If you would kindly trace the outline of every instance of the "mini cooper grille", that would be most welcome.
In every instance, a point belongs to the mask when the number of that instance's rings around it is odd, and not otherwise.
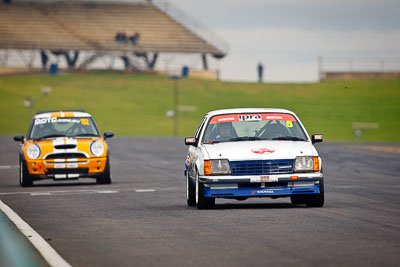
[[[88,174],[88,168],[52,168],[47,170],[46,174],[82,174]]]
[[[236,176],[243,175],[257,175],[280,174],[284,174],[293,173],[294,160],[258,160],[254,161],[238,161],[230,162],[230,166],[232,175]]]
[[[54,147],[57,149],[71,149],[76,148],[77,145],[75,144],[64,144],[60,145],[55,145]]]
[[[86,158],[86,156],[82,153],[77,153],[71,152],[69,153],[62,153],[52,154],[48,155],[45,159],[58,159],[75,158]]]

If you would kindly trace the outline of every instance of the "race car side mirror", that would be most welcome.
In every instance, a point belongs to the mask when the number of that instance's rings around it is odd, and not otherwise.
[[[323,135],[321,134],[315,134],[313,135],[312,136],[312,142],[313,144],[318,142],[322,142],[323,140]]]
[[[111,138],[115,135],[114,134],[112,131],[108,131],[103,134],[104,139]]]
[[[20,135],[17,135],[13,137],[13,140],[17,142],[22,142],[24,140],[24,136]]]
[[[196,138],[194,137],[186,137],[185,140],[185,145],[195,145],[196,143]]]

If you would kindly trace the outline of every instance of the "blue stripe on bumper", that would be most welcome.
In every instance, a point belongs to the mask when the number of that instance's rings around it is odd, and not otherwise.
[[[313,186],[295,187],[290,186],[284,187],[273,187],[267,188],[269,187],[262,188],[256,187],[258,188],[246,188],[224,189],[213,189],[206,187],[204,189],[204,196],[209,197],[261,197],[266,196],[264,197],[275,196],[284,196],[304,194],[315,194],[320,193],[319,186],[318,184]]]

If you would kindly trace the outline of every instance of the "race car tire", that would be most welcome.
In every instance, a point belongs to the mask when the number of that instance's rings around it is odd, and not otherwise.
[[[33,177],[30,175],[28,170],[27,167],[26,161],[22,159],[20,159],[20,185],[23,187],[28,187],[33,186]]]
[[[319,184],[320,192],[318,194],[306,195],[306,206],[309,207],[323,207],[324,203],[324,183],[322,179]]]
[[[293,195],[295,196],[290,196],[291,203],[294,204],[306,204],[306,197],[303,195]]]
[[[186,191],[187,205],[190,206],[196,206],[196,191],[195,187],[191,181],[190,182],[189,171],[186,171],[186,185],[187,189]]]
[[[106,165],[103,173],[98,177],[96,179],[97,184],[111,184],[111,177],[110,164],[108,156],[107,158]]]
[[[198,172],[196,172],[196,205],[198,209],[210,209],[214,208],[215,202],[215,198],[209,197],[205,197],[204,194],[204,185],[199,182],[199,179]]]

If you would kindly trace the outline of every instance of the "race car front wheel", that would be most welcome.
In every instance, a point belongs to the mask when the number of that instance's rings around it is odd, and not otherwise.
[[[204,194],[204,185],[199,182],[199,176],[197,170],[196,172],[196,205],[198,209],[210,209],[214,207],[215,203],[215,198],[211,197],[205,197]]]
[[[33,178],[29,173],[27,167],[26,161],[22,159],[20,159],[20,185],[23,187],[28,187],[33,185]]]
[[[186,191],[187,205],[190,206],[195,206],[196,204],[196,200],[195,193],[196,195],[195,187],[191,181],[190,182],[189,172],[187,169],[186,174]]]
[[[306,199],[304,195],[292,195],[294,196],[290,196],[291,203],[294,204],[304,204],[306,203]]]
[[[111,184],[111,177],[110,164],[108,156],[107,158],[106,165],[103,173],[99,175],[96,179],[97,184]]]
[[[324,204],[324,184],[323,180],[320,180],[319,185],[319,187],[320,193],[316,194],[308,195],[305,196],[305,202],[307,207],[322,207]]]

